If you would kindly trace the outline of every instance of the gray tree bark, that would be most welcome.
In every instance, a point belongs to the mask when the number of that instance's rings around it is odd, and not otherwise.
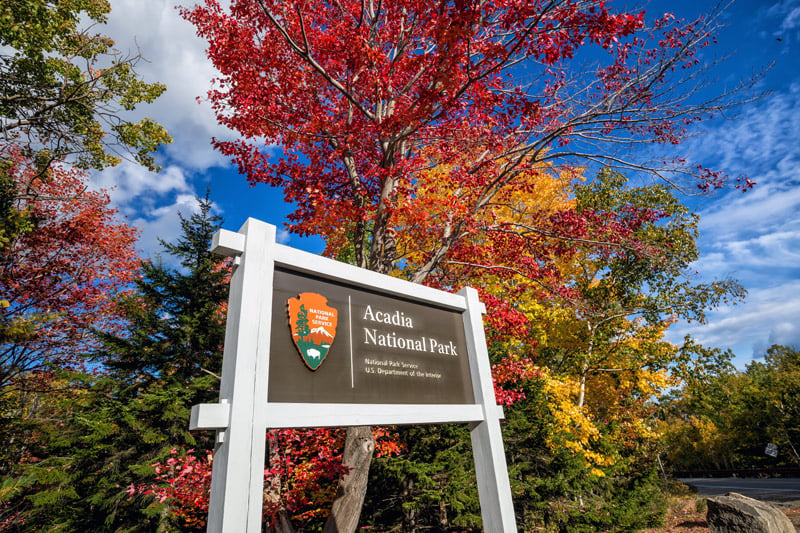
[[[343,454],[343,464],[351,470],[340,480],[337,494],[332,507],[331,513],[323,529],[323,533],[354,533],[358,525],[366,492],[369,469],[375,447],[374,439],[371,428],[366,426],[348,427],[345,448]]]

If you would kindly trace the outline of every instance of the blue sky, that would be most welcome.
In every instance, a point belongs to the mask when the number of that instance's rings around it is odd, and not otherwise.
[[[743,0],[732,3],[723,16],[718,45],[705,52],[710,59],[733,54],[714,74],[718,88],[728,88],[775,62],[757,87],[767,95],[724,117],[702,126],[702,133],[677,148],[675,155],[701,160],[709,167],[723,169],[731,176],[745,175],[759,184],[748,193],[728,189],[708,197],[687,196],[684,200],[701,214],[700,259],[694,266],[702,280],[736,277],[750,291],[746,303],[733,307],[723,307],[711,313],[708,325],[676,324],[668,336],[676,342],[689,332],[705,345],[732,349],[737,355],[736,364],[741,367],[774,343],[800,346],[800,102],[800,0]],[[315,253],[321,251],[322,241],[291,236],[281,226],[291,207],[283,203],[281,193],[264,186],[250,188],[225,159],[210,148],[210,137],[231,138],[231,133],[217,125],[209,106],[195,99],[205,94],[216,72],[204,55],[204,43],[194,36],[193,26],[178,17],[175,0],[111,0],[112,12],[107,28],[97,28],[113,37],[122,51],[139,51],[147,60],[136,68],[146,80],[167,83],[167,92],[155,103],[137,110],[138,114],[154,117],[168,129],[176,141],[161,151],[162,172],[156,175],[127,162],[92,177],[96,187],[109,188],[113,202],[130,222],[141,229],[140,247],[144,256],[153,256],[159,249],[157,238],[172,240],[179,233],[178,212],[189,213],[195,208],[195,196],[204,194],[207,185],[227,228],[236,230],[248,216],[278,225],[281,241]],[[670,11],[680,18],[691,18],[714,7],[717,3],[702,0],[638,4],[651,13]]]

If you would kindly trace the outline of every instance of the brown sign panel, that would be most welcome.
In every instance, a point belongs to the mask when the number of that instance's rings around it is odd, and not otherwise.
[[[268,394],[268,402],[309,403],[404,404],[474,404],[462,313],[339,283],[301,273],[276,268],[274,278]]]

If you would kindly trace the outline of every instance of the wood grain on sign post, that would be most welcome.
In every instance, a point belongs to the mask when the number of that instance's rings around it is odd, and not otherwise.
[[[214,236],[213,251],[234,258],[219,403],[193,406],[190,426],[192,430],[217,429],[217,446],[214,456],[208,524],[208,532],[256,533],[261,531],[266,428],[420,424],[459,422],[470,423],[484,531],[515,533],[516,527],[499,422],[503,411],[496,403],[481,315],[484,309],[474,288],[452,294],[365,270],[275,243],[275,227],[250,218],[237,233],[222,230]]]

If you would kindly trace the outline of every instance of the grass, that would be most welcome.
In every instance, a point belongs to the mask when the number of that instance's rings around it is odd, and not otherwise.
[[[707,532],[709,529],[705,519],[706,512],[705,499],[690,495],[670,496],[669,508],[665,520],[664,526],[657,528],[646,529],[641,533],[684,533]]]

